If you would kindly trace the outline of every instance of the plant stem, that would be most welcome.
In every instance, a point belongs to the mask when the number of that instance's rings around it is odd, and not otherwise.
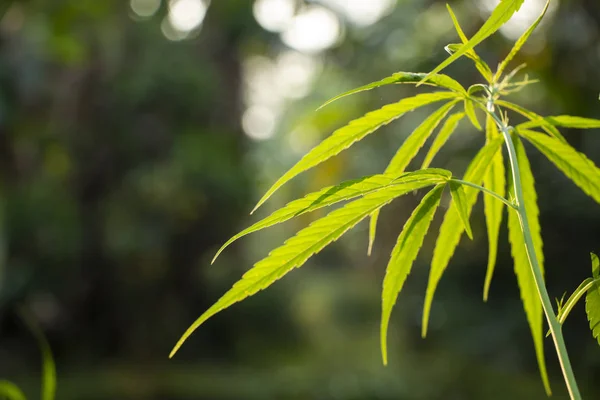
[[[554,312],[551,301],[546,288],[542,272],[535,251],[524,202],[519,167],[513,142],[511,136],[509,127],[502,123],[493,110],[489,110],[490,114],[494,117],[500,128],[505,140],[513,177],[516,206],[521,228],[525,242],[526,250],[536,286],[553,339],[565,382],[569,393],[572,400],[582,400],[578,387],[571,365],[569,357],[562,333],[561,326]]]
[[[502,202],[509,207],[517,211],[517,206],[505,198],[494,192],[486,188],[471,182],[466,181],[459,179],[453,178],[449,181],[453,181],[462,185],[468,186],[476,189],[482,191],[482,192],[491,196]]]

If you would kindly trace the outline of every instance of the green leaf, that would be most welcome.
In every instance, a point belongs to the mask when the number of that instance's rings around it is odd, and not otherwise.
[[[589,129],[600,128],[600,120],[588,118],[573,116],[563,115],[558,116],[551,116],[545,117],[541,120],[537,120],[524,123],[519,126],[525,128],[531,128],[539,126],[543,126],[541,124],[545,122],[550,124],[554,126],[558,126],[562,127],[580,129]]]
[[[588,195],[600,203],[600,169],[590,160],[583,154],[578,152],[568,144],[565,144],[556,139],[534,131],[520,129],[516,131],[530,142],[564,173],[568,177]]]
[[[369,113],[360,118],[337,130],[314,148],[280,178],[275,183],[258,202],[253,212],[261,205],[279,188],[294,177],[334,156],[374,131],[400,117],[405,113],[426,105],[443,100],[457,97],[457,93],[449,92],[423,93],[388,105],[380,109]]]
[[[454,203],[456,205],[459,216],[465,230],[469,238],[472,240],[473,236],[469,220],[469,209],[464,191],[464,190],[460,184],[451,181],[449,184],[450,186],[451,196]]]
[[[477,130],[481,131],[482,127],[479,121],[475,112],[474,104],[472,100],[468,98],[467,97],[464,101],[464,108],[465,112],[472,124]]]
[[[442,193],[445,185],[440,184],[428,193],[406,222],[402,231],[391,254],[391,258],[388,264],[383,284],[382,299],[381,344],[383,363],[387,365],[387,334],[390,317],[398,296],[417,256],[434,215],[439,205]]]
[[[431,168],[402,174],[382,174],[370,176],[344,182],[338,185],[325,188],[307,195],[300,199],[294,200],[265,218],[257,222],[229,239],[218,251],[212,261],[216,259],[225,248],[235,241],[244,236],[286,221],[297,216],[343,201],[364,195],[387,187],[391,185],[398,185],[407,184],[414,185],[421,182],[423,187],[450,179],[452,174],[447,170]]]
[[[5,398],[8,400],[26,400],[26,397],[22,391],[14,384],[8,381],[4,380],[0,380],[0,398]]]
[[[179,340],[170,354],[171,358],[191,334],[209,318],[226,308],[268,287],[293,269],[302,265],[313,255],[338,238],[366,217],[398,197],[410,192],[423,185],[417,181],[412,187],[410,184],[394,186],[390,186],[385,189],[370,193],[333,211],[300,231],[281,246],[272,251],[267,257],[255,264],[253,268],[246,272],[241,279],[212,306],[191,325]]]
[[[434,294],[438,284],[457,246],[464,231],[464,227],[460,222],[460,217],[455,203],[452,202],[443,220],[435,248],[428,283],[425,300],[422,323],[422,336],[425,337],[427,332],[429,317]],[[496,138],[484,146],[478,153],[471,162],[464,176],[464,180],[476,184],[480,184],[483,179],[494,156],[500,148],[503,142],[503,138]],[[469,215],[476,201],[479,191],[472,188],[465,189],[467,209],[467,215]]]
[[[586,299],[586,312],[590,327],[594,338],[597,339],[599,346],[600,344],[600,286],[596,281],[592,288],[587,292]]]
[[[480,29],[472,38],[457,51],[440,64],[425,77],[422,82],[427,81],[431,75],[438,73],[452,63],[465,54],[470,50],[497,31],[500,27],[510,19],[515,12],[519,10],[524,1],[525,0],[502,0],[496,7]]]
[[[402,72],[397,72],[390,76],[378,81],[367,84],[340,94],[328,100],[317,109],[318,110],[344,97],[383,86],[393,84],[417,84],[427,75],[424,73]],[[429,85],[446,88],[452,91],[462,94],[466,94],[464,87],[458,82],[449,76],[442,74],[436,74],[429,79],[427,83]]]
[[[591,252],[592,271],[592,275],[594,279],[599,279],[600,277],[600,261],[599,257],[595,254]]]
[[[421,167],[423,169],[428,168],[432,161],[439,151],[444,145],[452,134],[453,134],[461,120],[464,118],[465,114],[461,111],[450,116],[446,121],[440,130],[430,148],[427,154]]]
[[[376,213],[371,214],[371,218],[369,220],[369,236],[367,254],[369,257],[372,253],[373,245],[375,240],[377,228],[377,223],[378,211],[374,212]]]
[[[413,159],[429,137],[436,128],[451,110],[459,100],[454,100],[441,107],[426,119],[412,132],[399,149],[390,162],[385,171],[386,174],[399,174],[403,172],[408,165]],[[371,215],[369,238],[369,248],[371,248],[375,238],[376,229],[379,212],[379,209]]]
[[[564,143],[568,143],[566,140],[554,125],[547,121],[545,121],[543,117],[535,113],[516,104],[502,100],[496,100],[495,104],[506,108],[518,113],[527,118],[531,121],[535,121],[536,125],[541,127],[550,135],[554,137]],[[527,128],[527,126],[523,126],[530,122],[525,122],[527,123],[520,124],[515,127],[516,129],[523,128]]]
[[[493,75],[489,67],[477,54],[473,48],[465,53],[466,56],[474,61],[477,68],[486,81],[491,82]],[[455,28],[463,44],[468,43],[468,39],[464,33],[450,5],[447,3],[447,8],[453,22]],[[448,45],[447,49],[451,54],[459,50],[462,45],[458,44],[454,45]]]
[[[522,300],[534,343],[535,350],[542,380],[547,393],[551,393],[545,362],[543,338],[543,310],[529,261],[518,215],[515,210],[509,210],[508,223],[509,237],[515,272],[520,290]],[[513,137],[520,173],[525,209],[527,214],[533,245],[543,275],[544,272],[544,263],[543,246],[539,221],[539,213],[534,179],[526,153],[522,144],[518,137]],[[513,186],[511,181],[511,192]]]
[[[521,36],[516,42],[506,58],[501,62],[495,75],[493,80],[497,81],[499,79],[509,63],[513,60],[516,55],[527,41],[532,33],[537,27],[543,18],[547,11],[548,7],[550,3],[550,0],[547,0],[544,8],[541,13],[538,17],[533,23]]]
[[[503,210],[504,206],[488,196],[484,196],[484,210],[486,222],[489,248],[488,259],[483,295],[484,301],[488,300],[489,291],[495,268],[498,250],[499,232],[503,216]],[[506,192],[506,185],[504,161],[502,151],[498,151],[493,158],[483,181],[484,187],[504,197]],[[488,115],[486,119],[486,127],[487,143],[501,136],[495,123],[492,117]]]
[[[559,307],[558,308],[557,319],[560,325],[565,323],[566,319],[570,313],[581,297],[589,291],[595,283],[593,278],[586,278],[573,293],[565,303],[563,303],[564,298],[558,303]],[[546,337],[550,336],[551,332],[550,330],[546,333]]]

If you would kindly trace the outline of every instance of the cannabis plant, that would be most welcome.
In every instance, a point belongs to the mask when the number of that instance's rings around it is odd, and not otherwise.
[[[469,218],[480,191],[483,195],[489,250],[483,297],[487,299],[497,257],[500,227],[507,207],[508,237],[522,301],[531,332],[542,381],[546,390],[550,394],[543,344],[543,312],[546,317],[570,395],[575,400],[580,396],[567,353],[560,326],[573,301],[565,303],[560,320],[556,317],[544,283],[544,260],[534,177],[522,140],[528,141],[588,195],[600,203],[600,170],[584,155],[572,148],[561,134],[559,128],[600,128],[600,120],[561,115],[543,117],[503,98],[533,82],[527,78],[516,80],[520,66],[507,73],[508,66],[543,18],[549,3],[534,23],[518,40],[508,55],[494,71],[474,52],[474,47],[493,33],[519,9],[524,0],[503,0],[476,34],[470,40],[465,36],[451,8],[447,8],[462,43],[448,45],[449,58],[428,74],[402,72],[342,94],[328,101],[326,105],[345,96],[391,84],[425,84],[441,90],[414,95],[370,112],[339,129],[315,147],[277,181],[260,200],[255,209],[262,205],[284,184],[299,174],[329,159],[383,126],[418,108],[432,104],[442,104],[408,136],[382,174],[368,176],[323,189],[291,202],[233,237],[218,251],[217,256],[234,241],[246,235],[313,211],[341,202],[346,203],[303,229],[256,264],[187,330],[172,351],[171,357],[193,331],[216,313],[266,288],[291,270],[301,266],[312,256],[364,219],[370,218],[369,250],[374,242],[379,211],[395,199],[419,189],[427,188],[428,192],[406,222],[392,251],[383,282],[381,328],[381,350],[384,364],[387,363],[387,330],[393,307],[422,245],[445,189],[450,191],[451,203],[443,219],[433,254],[422,319],[422,335],[426,337],[431,306],[436,289],[464,233],[473,238]],[[448,170],[431,167],[434,158],[464,119],[477,129],[485,132],[486,143],[473,158],[461,179]],[[462,55],[471,59],[484,81],[467,88],[450,77],[439,72]],[[596,263],[594,278],[585,282],[579,292],[589,291],[587,304],[591,327],[597,338],[600,332],[600,293],[598,289],[598,268]],[[438,126],[438,131],[420,169],[409,173],[406,169]],[[510,126],[511,117],[516,114],[527,121]],[[508,159],[501,149],[504,142]],[[478,119],[485,115],[484,124]]]

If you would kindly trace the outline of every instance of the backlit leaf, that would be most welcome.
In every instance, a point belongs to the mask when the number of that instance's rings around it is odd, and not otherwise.
[[[519,10],[524,1],[525,0],[503,0],[498,4],[484,24],[472,38],[457,51],[431,71],[423,80],[424,81],[428,80],[431,75],[438,73],[452,63],[465,54],[470,50],[497,31],[500,27],[510,19],[515,12]]]
[[[592,288],[587,292],[586,299],[586,312],[590,327],[594,338],[597,339],[599,346],[600,344],[600,286],[596,281]]]
[[[583,154],[578,152],[568,144],[565,144],[553,138],[540,133],[528,130],[519,129],[518,133],[527,139],[568,177],[587,194],[600,203],[600,169],[590,160]]]
[[[600,128],[600,120],[588,118],[564,115],[559,116],[552,116],[544,117],[542,121],[538,120],[524,123],[519,126],[526,128],[530,128],[540,126],[544,121],[554,126],[558,126],[562,127],[580,129],[589,129]]]
[[[383,174],[370,176],[344,182],[338,185],[325,188],[307,195],[300,199],[295,200],[274,212],[269,216],[259,221],[232,237],[222,246],[214,257],[213,262],[225,248],[238,239],[249,234],[283,222],[300,215],[343,201],[352,199],[389,186],[407,184],[417,188],[428,186],[451,178],[451,173],[445,170],[432,168],[401,174]]]
[[[473,125],[477,130],[482,130],[482,127],[479,121],[475,112],[474,104],[472,100],[468,98],[464,100],[464,106],[465,112],[469,119]]]
[[[445,185],[438,185],[426,195],[407,221],[401,233],[391,254],[391,258],[388,264],[383,284],[382,299],[381,340],[383,363],[387,365],[387,332],[392,309],[396,302],[398,296],[417,256],[429,227],[440,201],[443,190]]]
[[[439,151],[444,145],[452,134],[453,134],[461,120],[464,118],[465,114],[461,112],[452,115],[447,119],[437,135],[428,152],[421,167],[422,168],[428,168],[432,161]]]
[[[171,358],[191,334],[209,318],[226,308],[268,287],[293,269],[302,265],[313,255],[341,236],[347,231],[376,210],[387,204],[397,197],[401,196],[414,190],[410,185],[400,185],[398,186],[390,186],[385,189],[370,193],[333,211],[326,216],[314,222],[307,227],[301,230],[293,237],[289,239],[281,246],[272,251],[267,257],[255,264],[253,268],[246,272],[240,280],[190,326],[176,344],[170,355]]]
[[[26,400],[24,393],[14,384],[8,381],[4,380],[0,380],[0,398],[10,400]]]
[[[258,202],[253,211],[261,205],[279,188],[294,177],[334,156],[374,131],[400,117],[405,113],[429,104],[459,96],[453,92],[436,92],[422,94],[387,105],[380,109],[369,113],[360,118],[337,130],[314,148],[280,178],[275,183]]]
[[[422,322],[422,334],[425,338],[427,331],[430,311],[436,288],[461,238],[464,228],[460,221],[460,217],[456,206],[453,201],[444,217],[434,251],[426,294]],[[485,145],[472,160],[464,176],[464,180],[478,185],[481,183],[486,173],[493,158],[500,148],[503,142],[503,138],[496,138]],[[467,207],[467,215],[470,215],[477,198],[479,191],[473,188],[465,188],[466,201]]]
[[[460,219],[467,234],[472,241],[473,236],[469,220],[469,211],[466,198],[463,187],[459,184],[455,182],[450,182],[449,185],[452,198],[453,201],[456,206]]]
[[[522,300],[532,336],[541,377],[547,393],[551,393],[545,362],[543,336],[543,310],[530,264],[518,215],[516,211],[509,209],[508,224],[509,238],[514,265]],[[526,153],[522,144],[518,137],[514,136],[513,140],[520,172],[524,203],[534,248],[542,274],[544,270],[544,263],[543,246],[539,221],[539,210],[537,204],[537,197],[534,179]],[[513,190],[511,181],[511,191]]]
[[[484,208],[488,238],[489,247],[487,269],[485,278],[483,295],[484,301],[487,301],[490,286],[496,263],[498,248],[499,232],[503,216],[504,205],[498,202],[494,199],[484,195]],[[504,162],[502,151],[498,151],[494,156],[492,160],[483,182],[484,187],[504,197],[506,192],[506,183]],[[486,119],[486,139],[488,142],[501,136],[492,117],[488,115]]]
[[[330,99],[318,108],[318,110],[344,97],[383,86],[393,84],[411,83],[416,84],[420,82],[426,75],[425,73],[401,72],[397,72],[390,76],[383,79],[345,92]],[[430,78],[426,84],[438,87],[442,87],[465,95],[466,92],[464,88],[460,83],[448,76],[443,74],[436,74]]]
[[[507,56],[500,64],[494,78],[495,82],[499,79],[509,63],[513,60],[517,53],[519,52],[530,36],[537,27],[545,15],[551,0],[547,0],[546,4],[541,13],[538,17],[533,23],[521,36],[517,41]]]

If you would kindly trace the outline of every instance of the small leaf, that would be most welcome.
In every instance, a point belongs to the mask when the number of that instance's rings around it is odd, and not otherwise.
[[[425,77],[426,73],[397,72],[390,76],[383,79],[345,92],[332,98],[327,101],[316,110],[318,110],[344,97],[383,86],[393,84],[417,84]],[[448,76],[441,74],[436,74],[430,78],[427,84],[438,87],[443,87],[458,93],[465,94],[466,92],[464,88],[460,83]]]
[[[380,109],[369,113],[360,118],[337,130],[314,148],[280,178],[273,185],[259,201],[255,207],[253,212],[259,207],[279,188],[294,177],[334,156],[374,131],[400,117],[405,113],[429,104],[456,97],[457,93],[449,92],[423,93],[388,105]]]
[[[551,393],[545,361],[543,338],[543,311],[534,277],[531,269],[519,218],[515,210],[509,210],[508,226],[509,230],[509,237],[515,272],[520,290],[522,300],[534,343],[540,374],[547,393]],[[513,139],[519,167],[525,208],[528,220],[534,248],[542,274],[544,270],[544,261],[543,248],[539,218],[539,210],[537,204],[537,197],[534,179],[526,153],[520,139],[516,135]],[[512,191],[512,181],[510,186]]]
[[[390,186],[385,189],[370,193],[333,211],[300,231],[281,246],[272,251],[267,257],[255,264],[253,268],[246,272],[239,281],[189,327],[179,340],[170,354],[171,358],[192,333],[209,318],[228,307],[268,287],[293,269],[301,266],[313,255],[341,236],[348,230],[353,227],[366,217],[396,198],[412,191],[417,187],[421,187],[419,182],[412,187],[408,185]]]
[[[19,387],[12,383],[8,381],[4,380],[0,380],[0,398],[5,398],[8,400],[26,400],[26,397]]]
[[[336,186],[328,187],[307,195],[300,199],[292,201],[269,216],[259,221],[232,237],[221,247],[213,258],[213,262],[227,246],[244,236],[286,221],[297,216],[343,201],[352,199],[387,187],[391,185],[400,185],[405,184],[414,185],[422,182],[422,188],[451,178],[451,173],[445,170],[432,168],[401,174],[383,174],[370,176],[344,182]]]
[[[536,124],[541,127],[550,135],[554,137],[564,143],[568,143],[565,139],[555,126],[549,122],[545,121],[543,117],[535,113],[516,104],[512,103],[502,100],[497,100],[495,103],[500,106],[509,109],[522,115],[530,120]],[[525,122],[527,123],[520,124],[515,127],[516,129],[525,128],[528,126],[523,126],[530,122]]]
[[[455,182],[449,182],[452,199],[455,205],[456,205],[458,213],[464,228],[469,238],[472,240],[473,236],[469,220],[469,211],[465,194],[463,189],[461,185]]]
[[[487,38],[497,31],[500,27],[510,19],[515,12],[519,10],[524,1],[525,0],[502,0],[496,7],[480,29],[472,38],[457,51],[431,71],[422,81],[423,82],[428,80],[431,75],[438,73]]]
[[[597,339],[599,346],[600,344],[600,285],[595,281],[593,287],[587,292],[586,299],[586,312],[589,323],[590,329],[592,332],[594,338]]]
[[[503,212],[504,206],[488,196],[484,196],[484,209],[488,238],[488,244],[489,248],[487,268],[484,286],[483,295],[484,301],[488,301],[489,291],[495,268],[498,250],[499,232],[503,216]],[[483,181],[484,187],[504,197],[506,193],[506,185],[504,161],[502,151],[498,151],[493,158]],[[495,123],[492,117],[487,114],[486,123],[486,141],[489,142],[501,136]]]
[[[594,284],[594,279],[590,278],[586,278],[573,293],[565,303],[564,301],[565,293],[562,298],[558,304],[558,308],[557,319],[560,325],[565,323],[566,319],[581,297],[585,294],[590,290]],[[546,337],[550,336],[551,331],[547,331]]]
[[[550,116],[546,117],[541,121],[539,120],[528,122],[521,124],[521,127],[526,128],[530,128],[540,126],[544,121],[554,126],[558,126],[562,127],[580,129],[589,129],[600,128],[600,120],[574,116],[562,115],[560,116]]]
[[[421,167],[423,169],[428,168],[434,158],[450,137],[453,134],[461,120],[463,119],[465,115],[463,112],[459,112],[452,115],[448,118],[440,130],[430,148],[427,154]]]
[[[466,56],[474,61],[477,68],[486,81],[491,82],[493,75],[489,67],[477,54],[473,48],[465,53]],[[447,3],[447,8],[453,22],[455,28],[463,44],[468,43],[468,39],[464,33],[450,5]],[[455,52],[459,49],[461,45],[455,45],[458,47],[450,47],[454,45],[449,45],[448,47],[452,52],[451,54]]]
[[[371,218],[369,220],[369,236],[367,254],[369,257],[372,253],[372,251],[376,235],[377,227],[377,218],[378,212],[374,212],[376,213],[371,214]]]
[[[449,262],[452,257],[464,230],[455,204],[453,202],[445,215],[440,229],[433,256],[425,300],[422,323],[422,336],[425,337],[427,332],[430,311],[436,288]],[[464,176],[464,180],[476,184],[481,183],[494,156],[501,146],[503,142],[503,138],[497,138],[486,144],[472,160]],[[469,215],[476,201],[479,191],[468,187],[465,191],[468,210],[467,215]]]
[[[600,203],[600,169],[590,160],[583,154],[578,152],[568,144],[565,144],[556,139],[534,131],[519,129],[517,132],[529,141],[553,163],[568,177],[588,195]]]
[[[468,98],[467,97],[464,101],[464,106],[465,112],[467,115],[472,124],[477,130],[481,131],[482,127],[479,121],[475,112],[474,104],[472,100]]]
[[[383,363],[387,365],[387,332],[392,309],[422,245],[423,241],[440,201],[443,190],[445,185],[440,184],[428,193],[406,222],[402,231],[391,254],[391,258],[388,264],[383,284],[382,299],[381,344]]]
[[[599,279],[600,277],[600,261],[599,257],[595,254],[591,253],[592,273],[593,278],[595,279]]]
[[[533,23],[521,36],[516,42],[506,58],[501,62],[495,75],[493,80],[497,81],[499,79],[509,63],[513,60],[516,55],[527,41],[532,33],[537,27],[543,18],[547,11],[550,1],[551,0],[547,0],[545,5],[541,13],[538,17]]]

